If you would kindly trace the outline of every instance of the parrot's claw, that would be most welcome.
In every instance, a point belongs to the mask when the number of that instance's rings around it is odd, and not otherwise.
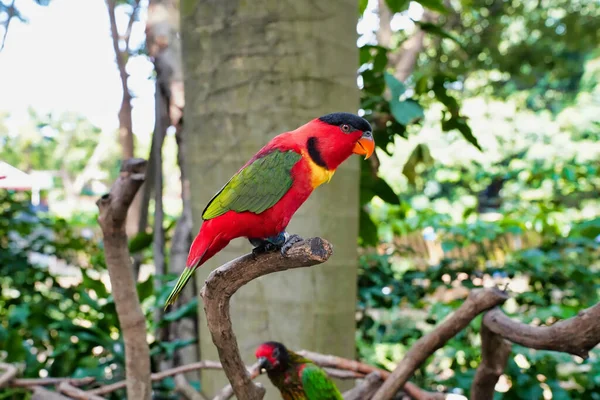
[[[290,234],[286,241],[283,245],[280,250],[282,256],[287,257],[287,254],[289,250],[293,247],[293,245],[299,242],[303,241],[303,238],[296,234],[292,234],[291,236]]]

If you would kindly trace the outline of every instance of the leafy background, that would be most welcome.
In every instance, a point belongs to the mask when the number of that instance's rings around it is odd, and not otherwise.
[[[413,343],[459,306],[470,288],[506,284],[515,295],[503,306],[508,314],[526,323],[544,325],[576,315],[578,311],[598,302],[600,237],[600,88],[599,13],[597,0],[502,1],[497,0],[419,1],[385,0],[386,5],[406,23],[384,45],[365,34],[360,41],[358,69],[362,112],[373,125],[378,151],[373,163],[362,163],[356,345],[361,360],[391,369]],[[25,377],[54,376],[93,376],[106,383],[123,379],[123,345],[108,282],[93,208],[59,216],[32,209],[28,198],[19,193],[1,192],[0,201],[0,359],[21,365]],[[24,169],[61,169],[60,183],[73,182],[102,135],[90,122],[77,115],[44,115],[31,110],[29,124],[20,128],[21,135],[0,141],[0,159]],[[595,349],[586,361],[563,354],[514,347],[505,374],[498,385],[497,399],[600,399],[600,353]],[[418,369],[414,382],[426,388],[467,394],[480,357],[479,317]],[[173,276],[147,276],[137,287],[147,319],[154,368],[188,341],[160,342],[153,335],[167,322],[195,316],[195,300],[156,321],[154,311],[162,305],[171,287],[166,283],[155,291],[153,281],[168,282]],[[425,32],[424,47],[409,78],[400,80],[390,61],[417,28]],[[58,275],[48,267],[48,257],[55,257],[81,269],[81,277]],[[131,238],[131,250],[151,258],[151,234]],[[109,184],[119,170],[114,155],[101,165]],[[168,379],[156,385],[160,398],[172,398],[173,381]],[[407,8],[421,5],[430,19],[411,20]],[[359,0],[359,22],[373,12],[373,2]],[[0,399],[24,398],[25,391],[13,389],[1,391]],[[171,239],[174,215],[167,215],[167,240]],[[6,132],[6,115],[0,116],[0,132]],[[47,193],[59,199],[69,193]]]

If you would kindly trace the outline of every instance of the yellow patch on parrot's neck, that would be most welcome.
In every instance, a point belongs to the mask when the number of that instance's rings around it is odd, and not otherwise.
[[[311,181],[311,185],[313,189],[321,185],[330,181],[336,170],[329,170],[323,167],[316,164],[308,155],[303,152],[303,157],[306,161],[309,167],[311,176],[310,177]]]

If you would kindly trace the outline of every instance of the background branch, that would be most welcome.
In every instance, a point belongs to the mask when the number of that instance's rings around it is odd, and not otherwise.
[[[307,267],[325,262],[333,252],[331,244],[320,238],[312,238],[297,244],[290,249],[285,258],[278,251],[257,256],[249,254],[232,261],[216,269],[209,275],[201,292],[208,325],[214,343],[217,348],[224,370],[238,400],[259,400],[263,398],[265,391],[263,387],[253,383],[242,361],[233,329],[230,316],[229,305],[231,296],[240,288],[252,280],[267,274],[295,268]]]
[[[482,346],[482,360],[477,369],[471,388],[471,400],[483,400],[492,399],[494,396],[495,385],[505,369],[512,347],[511,343],[505,340],[500,336],[493,332],[482,322],[480,331]]]
[[[175,382],[175,390],[188,400],[206,400],[206,398],[200,393],[195,390],[189,383],[186,379],[184,375],[180,374],[175,376],[174,380]]]
[[[10,382],[10,386],[15,387],[43,386],[48,385],[57,385],[63,382],[63,381],[67,381],[70,385],[75,386],[81,386],[90,384],[94,382],[95,378],[91,377],[79,378],[70,378],[34,378],[18,379],[14,379]]]
[[[504,302],[508,298],[507,293],[495,288],[474,290],[470,293],[466,301],[448,318],[431,332],[420,339],[414,344],[389,377],[375,394],[372,400],[390,400],[396,394],[413,374],[416,369],[432,354],[463,329],[480,313]]]
[[[358,400],[369,399],[383,383],[382,375],[379,372],[375,371],[366,376],[362,383],[352,389],[348,391],[343,394],[343,398],[346,400]]]
[[[4,370],[4,371],[0,377],[0,388],[6,385],[17,375],[18,371],[18,370],[15,365],[4,363],[0,363],[0,370]]]
[[[33,387],[33,392],[31,400],[71,400],[71,398],[63,395],[59,393],[51,391],[39,386],[35,386],[37,387]]]
[[[74,399],[81,400],[105,400],[104,398],[96,395],[91,394],[71,385],[66,381],[62,381],[58,387],[58,391],[63,393]]]
[[[222,369],[222,366],[220,362],[207,360],[191,364],[180,366],[156,373],[151,374],[151,381],[159,381],[168,377],[200,369]],[[126,387],[127,380],[123,380],[115,383],[91,390],[87,393],[96,394],[106,394]]]

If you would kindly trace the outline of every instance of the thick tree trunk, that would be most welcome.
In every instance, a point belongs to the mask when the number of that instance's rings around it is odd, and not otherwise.
[[[157,127],[155,134],[164,133],[169,125],[176,127],[176,138],[178,146],[178,164],[181,172],[182,202],[183,211],[177,223],[171,243],[168,272],[177,275],[184,270],[192,237],[192,221],[189,185],[184,163],[185,155],[185,143],[182,119],[184,101],[183,92],[183,75],[181,57],[181,42],[179,38],[179,0],[150,0],[146,32],[148,52],[154,61],[157,77],[156,99],[157,105]],[[197,337],[197,318],[187,318],[172,323],[161,333],[166,340],[184,340]],[[176,352],[173,362],[174,365],[190,364],[199,360],[199,353],[196,344]],[[177,305],[185,304],[194,298],[197,292],[195,284],[189,284],[178,298]],[[164,255],[157,252],[157,244],[161,248],[160,242],[164,244],[164,233],[161,241],[156,235],[155,251],[156,255],[155,259],[164,264]],[[155,181],[157,211],[159,203],[158,191],[162,191],[162,180]],[[200,374],[196,371],[186,373],[186,378],[191,381],[198,380]],[[160,170],[162,162],[157,160],[161,153],[155,153],[153,157],[155,170]],[[157,223],[155,223],[155,232],[162,232]],[[162,228],[162,217],[155,213],[155,219],[160,218]],[[162,363],[160,367],[169,367],[168,363]],[[159,143],[155,143],[154,150],[160,147]]]
[[[356,112],[358,107],[356,29],[357,3],[353,0],[331,2],[264,0],[245,2],[233,0],[184,0],[181,5],[186,98],[185,119],[187,162],[190,180],[195,235],[201,223],[201,212],[208,201],[239,168],[271,138],[328,112],[339,111]],[[334,253],[327,266],[286,272],[262,278],[242,288],[233,299],[232,320],[245,362],[251,364],[255,347],[265,340],[281,340],[291,348],[307,348],[353,358],[354,348],[358,214],[358,158],[352,158],[337,171],[331,183],[318,189],[292,220],[288,231],[305,236],[322,236],[334,244]],[[247,239],[238,239],[196,272],[197,283],[201,284],[212,269],[251,249]],[[215,359],[217,355],[201,312],[200,341],[202,358]],[[202,389],[211,394],[226,383],[221,373],[203,372]],[[278,398],[278,393],[267,383],[269,400]]]

